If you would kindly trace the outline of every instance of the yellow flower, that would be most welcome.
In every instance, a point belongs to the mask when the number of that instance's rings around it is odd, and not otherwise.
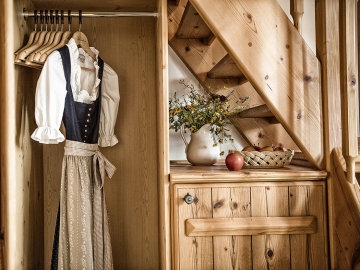
[[[196,129],[196,125],[195,127],[194,125],[190,127],[191,132],[195,131]]]
[[[224,155],[224,151],[222,151],[221,153],[220,151],[220,156],[223,156]]]

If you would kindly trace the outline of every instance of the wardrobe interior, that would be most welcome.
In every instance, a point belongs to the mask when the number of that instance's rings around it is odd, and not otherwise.
[[[162,103],[166,98],[163,76],[166,61],[162,54],[166,53],[167,37],[161,35],[163,19],[162,15],[165,1],[151,0],[133,0],[117,1],[109,0],[71,1],[49,0],[16,0],[12,1],[2,1],[0,21],[2,30],[1,39],[1,53],[4,63],[1,67],[1,164],[1,178],[6,180],[2,181],[1,222],[1,233],[4,233],[5,255],[5,264],[11,269],[49,269],[54,231],[59,200],[61,170],[64,142],[57,145],[43,145],[32,140],[30,136],[36,127],[34,113],[36,84],[42,70],[14,64],[14,52],[26,44],[30,34],[34,29],[34,17],[29,17],[25,20],[22,13],[24,8],[30,12],[44,10],[70,10],[74,13],[103,11],[116,12],[128,11],[135,12],[159,12],[159,16],[139,16],[83,18],[81,30],[87,37],[91,46],[95,47],[104,61],[114,69],[118,76],[120,93],[120,103],[115,130],[119,143],[112,147],[100,151],[118,168],[111,180],[107,178],[104,185],[109,216],[115,269],[159,269],[161,264],[161,252],[159,216],[160,175],[165,175],[163,161],[165,154],[163,142],[159,145],[160,131],[167,132],[166,123],[161,118]],[[78,17],[72,17],[71,32],[79,31]],[[64,30],[68,30],[68,21],[65,17]]]

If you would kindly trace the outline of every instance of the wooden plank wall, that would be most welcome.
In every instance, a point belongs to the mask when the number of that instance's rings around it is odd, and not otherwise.
[[[110,228],[115,269],[159,269],[158,231],[157,134],[157,120],[156,71],[155,67],[156,57],[156,19],[147,17],[139,18],[131,18],[84,18],[82,30],[88,38],[91,46],[95,46],[100,51],[100,55],[115,71],[119,76],[120,96],[120,104],[115,131],[120,143],[113,147],[101,149],[102,153],[118,168],[112,179],[105,179],[105,190],[110,219]],[[61,167],[61,161],[63,154],[63,144],[56,146],[52,145],[44,147],[45,195],[45,225],[45,269],[50,262],[52,239],[59,198]],[[76,30],[78,26],[74,23],[72,30]]]

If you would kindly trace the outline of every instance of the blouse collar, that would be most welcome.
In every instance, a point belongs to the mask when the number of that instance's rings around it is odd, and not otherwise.
[[[98,87],[101,81],[98,77],[99,70],[98,59],[99,51],[92,47],[89,48],[94,52],[96,56],[96,60],[93,60],[88,53],[85,52],[82,48],[78,48],[77,44],[73,38],[71,38],[67,45],[69,49],[71,57],[71,84],[74,100],[78,102],[91,103],[97,99],[98,93]],[[82,62],[86,65],[91,67],[92,66],[94,67],[96,76],[94,84],[92,88],[89,92],[87,90],[81,89],[81,66],[78,62]],[[80,61],[79,57],[81,54],[83,58]]]

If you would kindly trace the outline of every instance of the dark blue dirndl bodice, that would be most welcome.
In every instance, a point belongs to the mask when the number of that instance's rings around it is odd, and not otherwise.
[[[62,58],[64,73],[66,81],[66,87],[67,93],[65,101],[65,106],[63,116],[63,120],[66,130],[66,139],[68,140],[94,144],[98,143],[101,103],[101,83],[99,84],[98,97],[94,102],[90,104],[74,101],[70,80],[71,76],[71,60],[68,46],[64,46],[58,50]],[[102,59],[98,56],[98,62],[99,68],[98,77],[101,81],[102,78],[104,63]]]

